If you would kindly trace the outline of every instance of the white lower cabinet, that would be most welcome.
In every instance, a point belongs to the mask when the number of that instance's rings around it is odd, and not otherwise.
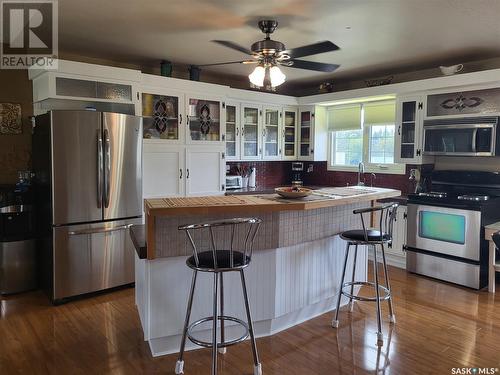
[[[406,243],[407,235],[407,231],[406,227],[407,221],[407,206],[401,205],[398,208],[396,218],[394,222],[393,231],[393,240],[391,246],[387,246],[386,251],[386,255],[388,264],[398,267],[402,268],[406,268],[406,254],[404,250],[404,247]]]
[[[225,189],[224,184],[225,169],[224,148],[218,147],[190,147],[186,149],[186,196],[215,195],[224,194]]]
[[[144,143],[143,148],[143,197],[146,198],[181,196],[185,195],[184,171],[185,159],[185,148],[181,146],[175,146],[158,143],[152,143],[149,141]]]
[[[224,195],[225,156],[223,146],[178,146],[152,141],[145,141],[143,148],[143,198],[149,198],[206,195]]]
[[[406,227],[407,221],[407,206],[403,205],[399,205],[393,227],[393,236],[391,244],[385,246],[386,261],[388,265],[394,266],[400,268],[406,268],[406,252],[403,250],[406,243],[406,235],[407,231]],[[379,229],[380,211],[374,213],[373,218],[373,227]],[[369,256],[373,261],[373,256],[370,251]],[[382,258],[380,256],[377,261],[382,262]]]

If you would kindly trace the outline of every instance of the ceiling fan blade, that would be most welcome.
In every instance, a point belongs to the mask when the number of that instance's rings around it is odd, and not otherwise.
[[[252,53],[249,49],[239,45],[235,43],[230,41],[218,40],[212,40],[212,42],[214,42],[224,46],[241,52],[250,55],[252,55]]]
[[[337,69],[340,65],[334,64],[329,64],[309,61],[299,60],[289,60],[284,66],[301,69],[311,70],[323,72],[332,72]],[[287,65],[290,64],[291,62],[291,65]]]
[[[334,51],[340,49],[337,45],[329,41],[325,41],[290,49],[286,50],[281,53],[286,54],[290,56],[291,59],[296,58],[313,55],[327,52]]]
[[[259,62],[258,60],[242,60],[240,61],[235,61],[227,62],[215,63],[207,64],[195,65],[198,67],[204,67],[221,65],[238,64],[255,64]]]

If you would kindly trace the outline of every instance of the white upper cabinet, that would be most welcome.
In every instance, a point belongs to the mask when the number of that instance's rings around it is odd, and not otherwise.
[[[282,153],[281,145],[282,133],[282,111],[281,107],[269,106],[264,106],[262,111],[263,115],[262,134],[262,160],[280,160]]]
[[[327,137],[326,114],[326,108],[319,106],[307,106],[305,107],[300,107],[298,129],[298,137],[299,141],[298,146],[298,159],[306,161],[327,161]]]
[[[218,97],[213,97],[197,94],[186,94],[186,112],[187,116],[186,135],[186,144],[213,145],[224,145],[225,139],[225,105],[222,98]]]
[[[423,156],[423,124],[425,109],[425,95],[420,95],[401,96],[397,96],[396,107],[396,123],[395,146],[395,163],[420,164],[428,162],[432,162],[432,157]]]
[[[241,142],[240,133],[241,135],[240,109],[239,102],[227,101],[226,102],[226,160],[239,160],[241,156],[240,150]]]
[[[283,113],[282,132],[281,145],[282,143],[282,160],[297,160],[297,142],[298,138],[297,125],[298,113],[297,108],[291,107],[284,107],[282,113]]]
[[[184,128],[186,117],[184,114],[184,95],[180,92],[161,89],[145,88],[140,95],[143,120],[143,138],[147,140],[158,141],[162,143],[183,144],[185,135]]]
[[[262,106],[254,104],[241,104],[241,160],[260,160],[262,157],[262,147],[261,136],[262,132],[261,128],[262,124],[261,117],[262,119]]]

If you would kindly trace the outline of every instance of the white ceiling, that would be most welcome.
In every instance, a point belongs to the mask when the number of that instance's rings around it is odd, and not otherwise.
[[[375,72],[387,74],[400,69],[416,69],[450,63],[500,56],[500,0],[281,0],[142,0],[59,0],[59,50],[69,53],[139,64],[158,64],[163,58],[180,64],[203,64],[244,59],[246,55],[209,42],[214,39],[230,40],[249,48],[251,43],[264,37],[256,25],[260,18],[277,18],[281,25],[272,38],[284,42],[288,49],[323,40],[330,40],[339,46],[342,50],[309,57],[303,60],[342,64],[336,72],[328,74],[289,68],[283,69],[289,81],[301,82],[332,78],[353,79]],[[235,75],[247,76],[253,67],[242,65],[230,65],[203,69]]]

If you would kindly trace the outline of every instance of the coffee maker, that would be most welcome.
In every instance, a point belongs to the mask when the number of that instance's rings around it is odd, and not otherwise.
[[[292,162],[291,168],[292,170],[292,180],[291,182],[292,186],[303,186],[303,181],[302,176],[304,168],[304,166],[302,162]]]

